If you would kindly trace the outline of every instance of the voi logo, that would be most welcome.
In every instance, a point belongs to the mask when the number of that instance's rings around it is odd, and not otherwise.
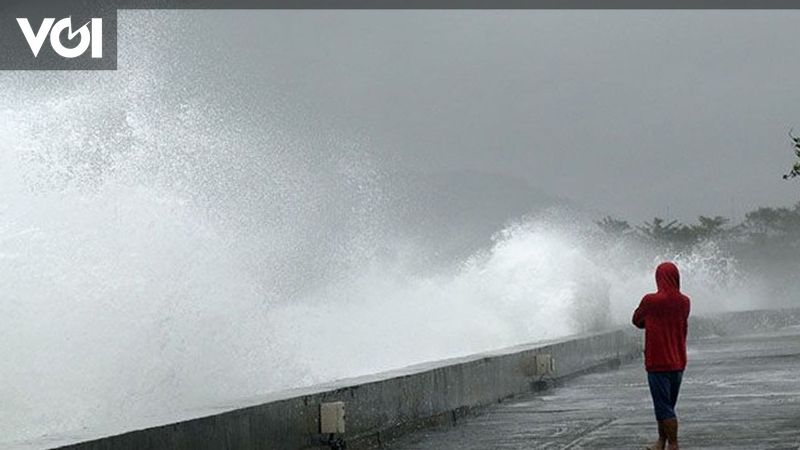
[[[59,55],[65,58],[75,58],[82,55],[91,47],[91,58],[102,58],[103,51],[102,46],[102,18],[94,18],[76,30],[73,30],[71,16],[57,21],[53,18],[45,18],[36,33],[27,18],[16,18],[20,28],[32,52],[34,57],[38,57],[40,51],[49,34],[50,47]],[[73,46],[67,46],[62,43],[61,36],[66,29],[67,40],[71,42],[78,35],[79,41]]]

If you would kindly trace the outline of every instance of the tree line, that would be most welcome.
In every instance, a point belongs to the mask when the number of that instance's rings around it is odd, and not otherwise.
[[[800,241],[800,201],[792,207],[761,207],[746,213],[743,220],[738,223],[732,223],[730,219],[720,216],[699,216],[696,222],[688,223],[656,217],[639,225],[631,225],[628,221],[608,215],[595,223],[606,233],[615,236],[630,236],[660,244],[683,247],[693,245],[709,239],[722,240],[750,241],[762,243],[767,240],[781,240]]]
[[[699,216],[695,223],[688,223],[656,217],[651,221],[632,226],[628,221],[618,218],[607,216],[596,222],[600,229],[612,236],[629,236],[656,244],[674,247],[689,247],[707,240],[726,241],[743,245],[750,244],[764,247],[764,250],[800,250],[800,201],[792,207],[761,207],[746,213],[743,220],[738,223],[732,223],[730,219],[720,216]],[[785,180],[800,177],[800,139],[790,131],[789,135],[796,161],[788,172],[782,176]]]

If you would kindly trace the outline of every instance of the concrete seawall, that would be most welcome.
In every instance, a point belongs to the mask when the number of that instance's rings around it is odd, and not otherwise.
[[[709,317],[699,316],[690,318],[689,342],[707,337],[726,336],[732,336],[772,331],[787,327],[800,325],[800,307],[790,309],[760,310],[719,313]]]
[[[423,427],[456,421],[471,411],[516,395],[540,389],[550,383],[604,367],[614,366],[639,355],[641,350],[641,334],[628,327],[601,333],[574,336],[553,341],[521,346],[413,366],[388,372],[279,393],[230,406],[225,410],[178,422],[60,447],[73,450],[214,449],[313,449],[336,448],[337,442],[345,442],[348,449],[373,448],[395,437]],[[694,340],[708,336],[738,334],[775,329],[800,323],[800,309],[773,311],[747,311],[691,320],[690,334]],[[344,402],[346,431],[336,435],[320,434],[320,404],[331,402]],[[53,440],[38,447],[52,447],[82,440],[77,435],[67,439]],[[548,355],[554,363],[551,367],[547,360]]]
[[[577,336],[550,342],[516,347],[459,358],[418,365],[377,375],[346,380],[275,395],[261,403],[213,415],[62,447],[72,450],[218,449],[295,449],[332,448],[324,442],[329,436],[320,434],[319,411],[320,403],[341,401],[345,404],[346,432],[340,436],[349,449],[368,448],[380,445],[382,441],[420,427],[456,420],[472,409],[494,403],[518,394],[541,388],[543,383],[575,375],[604,366],[615,365],[638,354],[640,345],[635,337],[620,330]],[[544,375],[537,374],[537,355],[551,355],[555,371]]]

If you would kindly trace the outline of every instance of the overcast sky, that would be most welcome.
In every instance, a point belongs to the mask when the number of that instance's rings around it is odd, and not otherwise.
[[[637,221],[661,215],[690,219],[699,214],[739,215],[758,205],[790,205],[800,198],[800,183],[780,180],[792,161],[787,132],[793,126],[800,132],[800,11],[709,11],[333,11],[121,11],[120,69],[138,63],[124,50],[141,44],[124,31],[126,21],[144,33],[139,37],[160,48],[189,84],[203,85],[228,101],[262,108],[265,114],[280,114],[310,130],[323,126],[366,143],[377,155],[390,155],[412,170],[480,170],[523,178],[545,191]]]

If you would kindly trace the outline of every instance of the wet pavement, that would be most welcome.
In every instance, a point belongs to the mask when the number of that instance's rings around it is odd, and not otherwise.
[[[680,443],[682,449],[769,449],[800,450],[800,327],[770,334],[708,339],[689,344],[689,366],[685,372],[677,410],[680,422]],[[539,394],[519,397],[482,410],[480,414],[461,419],[454,426],[418,431],[386,446],[393,450],[574,449],[643,449],[657,434],[642,361],[634,361],[614,370],[590,374],[567,381],[560,386]]]

